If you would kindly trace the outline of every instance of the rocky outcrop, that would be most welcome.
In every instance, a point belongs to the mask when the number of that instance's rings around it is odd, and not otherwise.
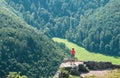
[[[87,68],[85,64],[79,64],[78,67],[78,71],[81,73],[85,73],[89,72],[88,66]]]
[[[74,64],[70,70],[70,74],[72,75],[76,75],[79,76],[80,74],[79,70],[78,72],[79,67],[75,65]]]
[[[75,62],[75,64],[74,65],[70,65],[70,62],[66,62],[69,60],[65,59],[64,63],[61,64],[60,68],[64,68],[64,70],[60,72],[59,77],[56,78],[69,78],[69,74],[73,75],[80,76],[80,74],[85,73],[87,73],[92,70],[101,70],[112,69],[116,68],[114,69],[119,68],[120,70],[120,65],[115,65],[110,62],[103,62],[89,61],[79,62]]]
[[[60,74],[60,76],[59,78],[61,78],[61,77],[64,78],[64,77],[67,78],[68,77],[68,73],[72,75],[80,76],[80,73],[85,73],[89,72],[89,70],[86,66],[86,65],[82,63],[77,65],[76,64],[66,67],[64,67],[64,71],[62,70]],[[67,73],[65,72],[68,71]]]

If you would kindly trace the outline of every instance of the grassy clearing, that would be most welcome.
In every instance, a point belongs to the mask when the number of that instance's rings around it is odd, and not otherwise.
[[[114,64],[120,64],[120,57],[115,58],[115,57],[108,56],[96,53],[94,53],[90,52],[83,48],[73,43],[68,41],[69,40],[58,38],[53,38],[53,40],[60,43],[64,43],[69,49],[74,48],[75,48],[76,52],[76,57],[80,60],[84,61],[88,61],[89,60],[90,61],[95,60],[93,61],[98,61],[111,62]]]

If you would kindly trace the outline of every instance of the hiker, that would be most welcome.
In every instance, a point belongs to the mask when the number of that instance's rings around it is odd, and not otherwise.
[[[70,61],[71,65],[74,64],[75,64],[75,51],[73,47],[71,51],[71,56]]]

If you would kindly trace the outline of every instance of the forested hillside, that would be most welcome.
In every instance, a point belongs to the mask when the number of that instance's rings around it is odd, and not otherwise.
[[[96,9],[100,7],[104,7],[109,1],[110,0],[43,0],[30,0],[32,1],[26,0],[6,0],[8,4],[14,8],[18,11],[21,12],[22,17],[26,20],[28,24],[33,25],[33,26],[39,28],[37,29],[43,30],[43,32],[50,36],[55,37],[53,36],[60,37],[64,37],[70,33],[71,33],[71,29],[72,29],[76,28],[77,24],[78,26],[81,19],[80,18],[80,17],[85,16],[87,17],[93,13]]]
[[[120,55],[120,4],[119,0],[43,0],[6,0],[8,4],[18,11],[19,11],[18,15],[24,18],[25,21],[29,24],[35,27],[41,31],[46,34],[50,37],[55,37],[66,38],[71,41],[91,51],[98,52],[109,55],[118,56]]]
[[[8,78],[5,76],[7,76],[9,72],[21,72],[22,75],[25,75],[29,77],[27,78],[37,78],[44,77],[48,78],[49,76],[53,76],[55,73],[64,56],[65,54],[66,56],[64,45],[58,45],[58,44],[54,42],[49,38],[39,31],[31,26],[30,26],[25,22],[24,22],[22,18],[17,16],[17,11],[14,10],[14,9],[7,5],[7,4],[4,0],[0,0],[0,78]]]
[[[80,24],[76,27],[75,32],[74,32],[68,36],[71,40],[75,40],[74,42],[82,46],[91,51],[94,51],[109,55],[111,55],[120,56],[120,4],[119,0],[112,0],[107,4],[105,5],[107,6],[101,7],[94,12],[93,14],[88,16],[89,17],[83,17],[85,16],[81,17],[81,19]],[[72,34],[72,38],[71,36]]]

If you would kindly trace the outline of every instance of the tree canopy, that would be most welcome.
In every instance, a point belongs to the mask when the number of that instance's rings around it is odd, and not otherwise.
[[[19,17],[7,7],[4,6],[3,8],[1,5],[0,10],[0,77],[2,78],[6,78],[9,72],[21,72],[22,75],[26,75],[27,77],[32,78],[46,77],[53,76],[57,70],[57,69],[63,58],[67,53],[67,48],[65,51],[65,46],[61,44],[62,45],[60,45],[56,43],[41,32],[31,26],[30,26]]]
[[[23,17],[28,24],[32,25],[38,29],[44,32],[47,36],[51,37],[55,37],[66,38],[71,41],[91,51],[98,52],[109,55],[120,55],[120,24],[119,20],[120,16],[120,11],[119,6],[120,8],[120,4],[119,0],[44,0],[46,1],[38,0],[40,1],[34,0],[30,0],[32,1],[26,0],[21,0],[23,1],[16,0],[10,1],[12,0],[6,0],[8,3],[10,5],[22,14]]]

